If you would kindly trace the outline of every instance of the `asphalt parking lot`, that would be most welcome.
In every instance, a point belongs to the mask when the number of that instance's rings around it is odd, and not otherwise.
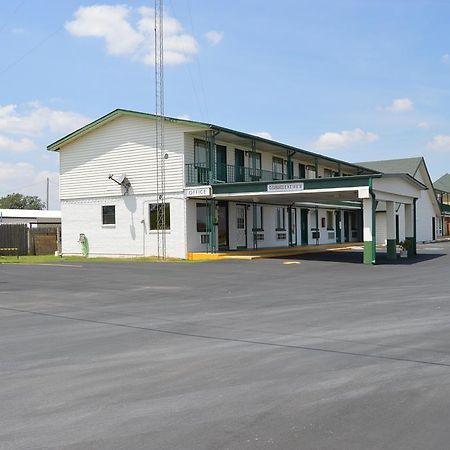
[[[42,266],[0,265],[0,449],[145,449],[172,450],[251,449],[316,450],[391,449],[448,449],[450,445],[450,242],[419,246],[421,256],[407,264],[381,264],[374,267],[357,264],[351,254],[310,255],[299,258],[252,261],[229,261],[200,264],[89,263]]]

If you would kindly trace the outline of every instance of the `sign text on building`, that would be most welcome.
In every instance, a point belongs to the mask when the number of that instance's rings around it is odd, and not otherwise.
[[[212,192],[211,191],[211,186],[203,186],[201,187],[194,187],[185,189],[185,196],[188,197],[210,197]]]
[[[285,192],[296,191],[300,191],[304,190],[304,183],[300,182],[298,183],[288,183],[272,184],[268,184],[267,187],[267,191],[270,192]]]

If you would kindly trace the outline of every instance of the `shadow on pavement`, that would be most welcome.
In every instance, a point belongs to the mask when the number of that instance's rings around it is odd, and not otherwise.
[[[297,255],[278,257],[272,257],[271,259],[295,260],[302,261],[313,261],[336,262],[345,263],[362,264],[363,260],[363,251],[353,250],[355,251],[335,251]],[[419,254],[416,256],[408,258],[401,258],[398,256],[396,260],[388,260],[385,252],[377,252],[377,265],[412,265],[417,264],[445,256],[445,253]]]

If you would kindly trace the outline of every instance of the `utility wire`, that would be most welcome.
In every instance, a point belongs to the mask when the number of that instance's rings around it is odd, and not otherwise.
[[[23,1],[19,1],[16,6],[8,16],[8,17],[3,23],[0,27],[0,33],[3,33],[5,30],[7,26],[9,19],[14,16],[21,7],[25,2],[27,0],[21,0]]]
[[[59,25],[58,28],[53,31],[49,34],[44,37],[44,38],[18,58],[6,66],[0,69],[0,75],[4,74],[6,72],[12,68],[14,67],[39,48],[45,43],[49,40],[55,35],[63,29],[62,25]]]
[[[201,89],[202,90],[204,106],[206,111],[206,121],[209,122],[209,115],[206,92],[203,79],[203,72],[201,68],[200,61],[200,56],[197,54],[194,58],[196,62],[197,68],[199,73],[199,77]],[[190,0],[186,0],[189,16],[191,27],[191,31],[193,35],[196,35],[195,31],[192,13],[191,9]]]
[[[203,98],[202,100],[196,85],[194,76],[192,72],[190,64],[185,64],[185,67],[188,73],[191,83],[193,92],[197,102],[198,107],[200,111],[201,119],[204,123],[209,121],[207,105],[206,106],[205,91],[203,85],[202,86],[203,81],[200,73],[200,93],[203,93]],[[180,16],[176,13],[173,2],[169,0],[172,13],[175,19],[179,20],[181,24]],[[183,41],[182,46],[186,52],[185,46]],[[194,34],[192,29],[191,25],[191,33]],[[193,56],[194,60],[197,56]],[[192,25],[192,19],[191,22]]]

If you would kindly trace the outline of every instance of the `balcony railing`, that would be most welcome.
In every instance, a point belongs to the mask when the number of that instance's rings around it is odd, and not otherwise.
[[[287,174],[272,171],[224,164],[216,164],[213,171],[207,164],[191,163],[185,165],[186,185],[198,185],[245,182],[283,180],[288,179]]]

